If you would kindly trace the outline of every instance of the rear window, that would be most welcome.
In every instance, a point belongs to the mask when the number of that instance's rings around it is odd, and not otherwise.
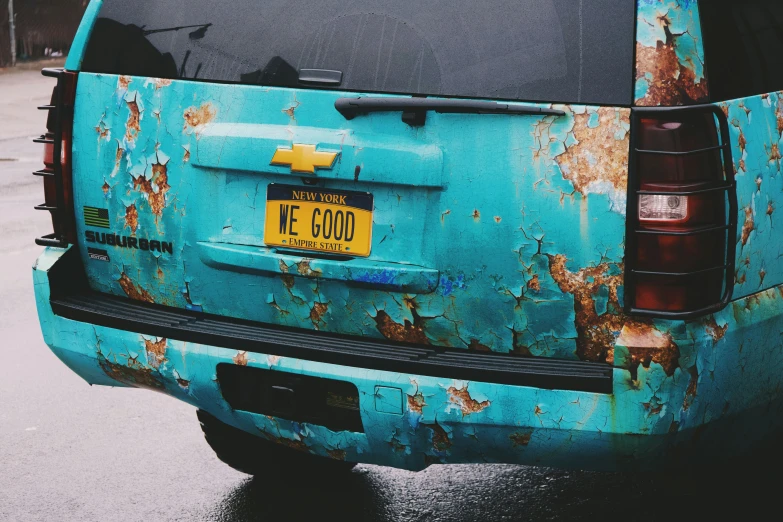
[[[783,7],[779,0],[701,0],[700,7],[707,70],[712,101],[722,101],[762,94],[783,90]]]
[[[166,0],[106,0],[85,54],[83,71],[249,84],[300,87],[299,72],[305,68],[342,71],[341,85],[328,87],[342,90],[616,105],[632,104],[635,0],[385,0]]]

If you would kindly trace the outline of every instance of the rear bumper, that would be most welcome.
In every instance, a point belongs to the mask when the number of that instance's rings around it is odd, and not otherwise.
[[[777,428],[782,417],[778,390],[783,368],[780,319],[783,312],[783,294],[775,290],[760,294],[703,324],[683,325],[680,346],[680,366],[669,376],[656,362],[638,369],[635,381],[627,369],[610,367],[611,389],[599,392],[588,389],[555,389],[466,379],[455,366],[453,379],[448,377],[448,365],[434,365],[432,373],[406,373],[381,369],[372,361],[362,367],[344,365],[323,357],[302,358],[307,352],[264,351],[263,344],[229,347],[203,344],[219,338],[217,332],[189,336],[187,327],[173,333],[180,339],[162,337],[171,330],[148,332],[153,319],[136,318],[148,327],[134,330],[129,324],[104,326],[86,317],[55,315],[55,309],[66,315],[62,295],[52,295],[52,282],[68,251],[50,248],[43,253],[34,267],[36,300],[45,341],[61,360],[90,384],[148,388],[163,392],[205,410],[229,424],[276,441],[329,457],[416,470],[433,463],[501,462],[599,470],[657,468],[673,461],[670,457],[723,454],[751,446],[753,440]],[[234,364],[348,382],[358,387],[363,433],[333,432],[326,428],[232,409],[221,393],[216,370],[219,364]],[[617,347],[615,360],[622,360],[623,347]]]

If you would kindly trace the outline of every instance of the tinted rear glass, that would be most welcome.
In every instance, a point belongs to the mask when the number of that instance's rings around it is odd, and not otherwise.
[[[337,88],[342,90],[627,105],[632,102],[633,50],[635,0],[394,0],[228,0],[106,0],[86,53],[83,71],[253,84],[302,87],[298,80],[301,69],[321,69],[342,71],[342,83]]]
[[[768,93],[783,89],[783,2],[779,0],[701,0],[700,5],[707,71],[713,101],[721,101]]]

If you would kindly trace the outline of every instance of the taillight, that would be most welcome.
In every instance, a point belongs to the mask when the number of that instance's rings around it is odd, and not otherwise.
[[[44,168],[33,174],[43,177],[45,200],[43,204],[36,206],[36,210],[44,210],[50,212],[52,217],[53,233],[36,239],[37,245],[46,246],[64,247],[71,243],[75,243],[75,220],[73,207],[71,155],[73,119],[73,111],[78,74],[58,69],[43,69],[43,76],[57,78],[57,84],[53,91],[50,104],[38,108],[48,111],[47,132],[34,142],[44,144]]]
[[[728,126],[725,115],[717,106],[633,109],[633,140],[629,188],[626,248],[626,272],[625,301],[629,313],[665,317],[687,318],[709,313],[724,308],[732,296],[737,218],[737,202]]]

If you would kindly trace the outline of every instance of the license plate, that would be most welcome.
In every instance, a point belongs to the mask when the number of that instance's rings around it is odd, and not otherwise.
[[[267,197],[264,241],[266,245],[292,249],[361,257],[370,256],[373,218],[373,197],[370,193],[330,190],[274,184],[269,184],[267,192]]]

